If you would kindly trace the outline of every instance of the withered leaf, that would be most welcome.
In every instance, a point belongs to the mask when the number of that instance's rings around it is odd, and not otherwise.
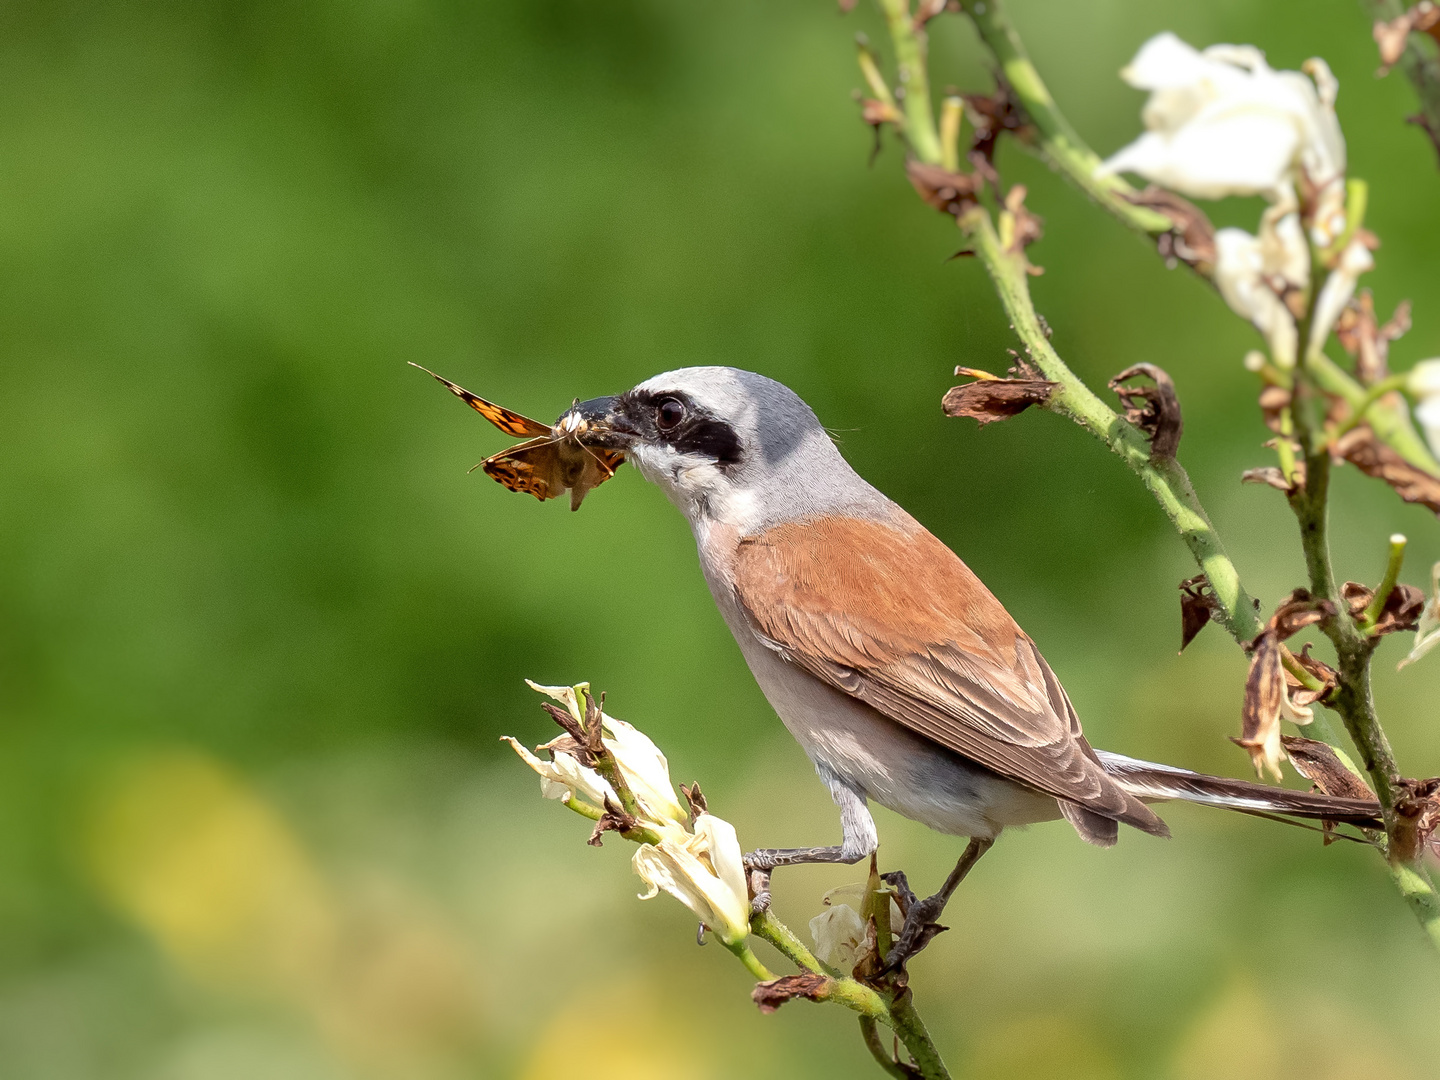
[[[1282,778],[1279,769],[1280,753],[1280,720],[1282,703],[1286,690],[1278,636],[1273,628],[1268,628],[1256,638],[1246,682],[1242,714],[1242,736],[1231,740],[1248,751],[1258,776],[1268,768],[1277,781]]]
[[[833,981],[829,976],[807,972],[783,976],[773,980],[758,983],[752,991],[751,997],[762,1013],[773,1013],[782,1005],[796,998],[804,998],[816,1001],[826,1000],[833,987]]]
[[[1015,183],[1006,194],[1003,204],[1013,220],[1013,231],[1008,247],[1009,252],[1021,252],[1030,244],[1041,238],[1043,234],[1042,220],[1025,206],[1026,186]],[[1033,267],[1032,272],[1039,273]]]
[[[1200,209],[1171,191],[1150,184],[1145,190],[1126,196],[1131,203],[1158,211],[1172,221],[1174,229],[1157,237],[1157,247],[1163,258],[1180,260],[1207,275],[1212,271],[1216,260],[1215,229],[1207,217]]]
[[[1366,784],[1343,764],[1332,747],[1327,743],[1302,737],[1286,735],[1281,739],[1286,755],[1298,773],[1313,784],[1320,793],[1338,797],[1361,799],[1375,799],[1374,794]]]
[[[1108,385],[1120,398],[1125,407],[1125,418],[1141,430],[1150,439],[1152,460],[1163,460],[1175,457],[1183,431],[1181,409],[1172,378],[1161,368],[1151,363],[1141,363],[1129,367],[1112,378]],[[1154,386],[1126,386],[1127,381],[1143,375],[1154,381]]]
[[[1207,576],[1203,573],[1181,582],[1179,586],[1182,621],[1182,640],[1180,648],[1181,653],[1210,620],[1214,611],[1218,608],[1218,602],[1213,595]]]
[[[1398,632],[1415,630],[1425,603],[1424,593],[1417,587],[1397,582],[1386,599],[1375,625],[1370,631],[1370,635],[1377,636]],[[1348,581],[1342,587],[1342,595],[1346,601],[1352,616],[1358,619],[1374,600],[1374,591],[1360,583]]]
[[[1283,387],[1274,385],[1266,385],[1260,392],[1258,400],[1264,422],[1269,429],[1279,434],[1281,430],[1281,412],[1291,404],[1291,391]]]
[[[1367,288],[1359,291],[1346,307],[1337,322],[1335,332],[1342,346],[1355,360],[1355,374],[1362,385],[1370,385],[1388,375],[1388,351],[1390,343],[1402,336],[1411,328],[1410,303],[1407,299],[1398,304],[1392,317],[1383,326],[1378,324],[1372,292]]]
[[[1368,424],[1362,423],[1335,441],[1331,448],[1332,455],[1350,462],[1367,475],[1386,481],[1404,501],[1423,505],[1440,516],[1440,479],[1411,464],[1378,438]]]
[[[1292,702],[1298,707],[1306,707],[1324,699],[1339,685],[1338,674],[1335,669],[1310,655],[1311,643],[1307,642],[1300,653],[1290,653],[1291,658],[1297,663],[1313,678],[1321,684],[1318,690],[1306,686],[1286,667],[1285,674],[1287,685]],[[1282,662],[1286,650],[1282,649]]]
[[[984,379],[950,389],[942,400],[942,410],[951,417],[973,417],[981,426],[1016,415],[1033,405],[1044,404],[1058,387],[1058,383],[1042,379]]]
[[[707,801],[701,790],[698,781],[687,787],[684,783],[680,785],[680,790],[688,805],[692,824],[694,824],[694,819],[700,815],[708,813]]]
[[[1372,26],[1372,35],[1378,47],[1382,63],[1381,75],[1398,62],[1404,51],[1409,32],[1426,32],[1440,42],[1440,7],[1428,0],[1423,0],[1390,21],[1378,20]]]
[[[1277,607],[1268,624],[1280,640],[1285,640],[1306,627],[1316,624],[1336,614],[1336,607],[1332,602],[1312,597],[1306,588],[1298,588]]]
[[[1032,139],[1035,131],[1017,102],[1010,87],[1002,77],[997,76],[997,90],[991,95],[963,95],[973,130],[971,144],[972,156],[977,155],[987,163],[993,161],[996,142],[1001,133],[1009,132],[1024,140]]]
[[[1395,823],[1391,835],[1390,857],[1392,861],[1407,863],[1415,861],[1430,841],[1440,823],[1440,777],[1425,780],[1403,779],[1399,782],[1403,793],[1394,806]]]
[[[983,187],[983,179],[975,174],[953,173],[938,165],[929,164],[913,159],[906,162],[906,172],[913,186],[922,199],[937,210],[958,217],[973,205],[975,197]]]
[[[1288,494],[1292,490],[1292,486],[1286,479],[1281,469],[1272,466],[1249,469],[1242,472],[1241,483],[1252,483],[1265,484]]]
[[[590,846],[601,847],[603,834],[608,831],[617,831],[623,833],[635,828],[639,823],[636,818],[614,803],[607,795],[605,801],[602,816],[597,820],[591,835],[587,842]]]

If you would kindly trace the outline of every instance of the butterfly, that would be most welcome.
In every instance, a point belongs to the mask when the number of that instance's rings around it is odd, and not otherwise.
[[[588,492],[611,477],[624,459],[623,453],[590,447],[580,442],[577,430],[562,422],[570,415],[569,411],[552,427],[481,398],[418,364],[412,365],[429,374],[495,426],[507,434],[528,439],[475,465],[511,491],[531,494],[541,501],[556,497],[568,490],[571,496],[571,510],[577,510]]]

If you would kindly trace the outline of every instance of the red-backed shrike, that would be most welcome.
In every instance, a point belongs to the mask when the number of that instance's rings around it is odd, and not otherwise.
[[[840,846],[755,851],[746,860],[756,872],[806,862],[856,862],[875,851],[879,842],[868,799],[944,833],[971,838],[964,856],[939,893],[913,906],[890,962],[903,962],[969,868],[1005,828],[1064,817],[1090,844],[1113,846],[1121,823],[1164,837],[1168,827],[1142,800],[1177,799],[1244,810],[1376,825],[1377,803],[1289,791],[1145,762],[1093,749],[1059,680],[1029,637],[959,557],[849,466],[810,408],[790,389],[764,376],[729,368],[699,366],[661,374],[618,396],[578,403],[554,428],[612,456],[618,453],[665,493],[690,522],[710,591],[766,698],[807,754],[839,807],[844,838]]]

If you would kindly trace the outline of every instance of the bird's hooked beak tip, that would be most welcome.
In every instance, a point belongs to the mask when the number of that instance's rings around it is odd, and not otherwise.
[[[577,401],[557,419],[554,428],[556,436],[573,438],[585,445],[615,451],[623,451],[633,444],[638,433],[616,410],[617,397],[600,397],[584,401]]]

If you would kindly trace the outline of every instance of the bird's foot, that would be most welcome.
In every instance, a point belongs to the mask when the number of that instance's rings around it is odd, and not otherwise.
[[[910,959],[924,949],[934,937],[949,928],[935,921],[943,912],[949,897],[942,893],[918,901],[905,882],[903,873],[885,874],[885,879],[895,888],[905,914],[905,922],[885,959],[884,973],[897,972],[904,974],[906,965]],[[899,881],[891,880],[898,875]]]
[[[762,914],[769,909],[771,901],[770,884],[770,869],[752,868],[747,866],[747,880],[751,897],[750,908],[752,917]]]
[[[905,872],[897,870],[880,875],[881,879],[894,890],[896,901],[901,911],[902,916],[907,915],[910,909],[917,901],[917,897],[909,885]]]

